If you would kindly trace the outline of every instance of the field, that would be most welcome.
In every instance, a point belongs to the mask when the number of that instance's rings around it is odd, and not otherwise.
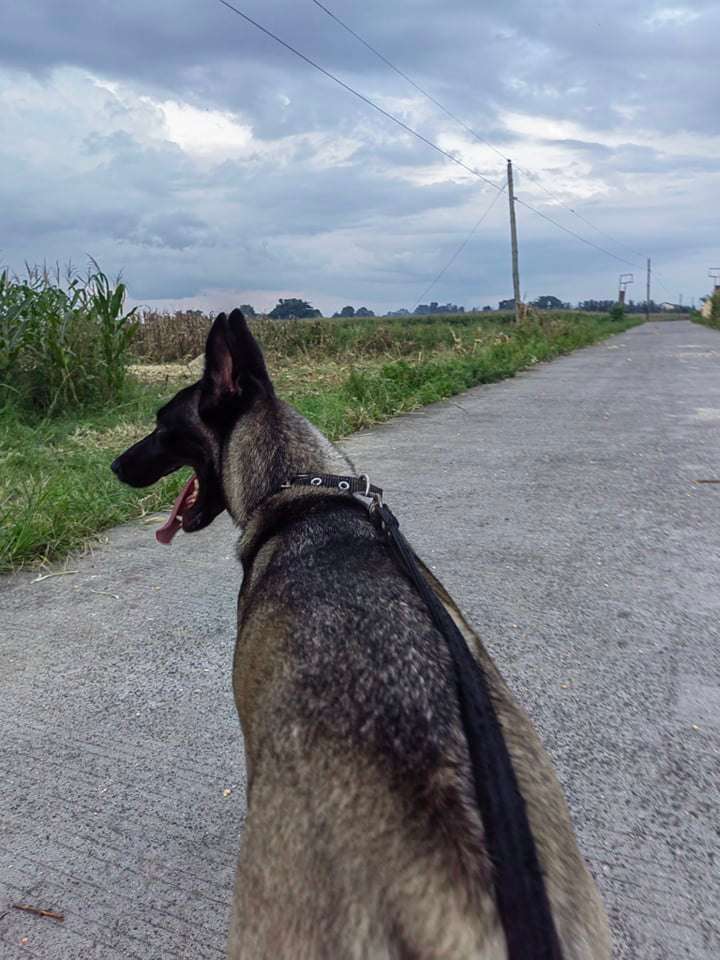
[[[403,319],[256,321],[252,326],[265,351],[279,394],[295,405],[333,440],[398,414],[457,393],[473,385],[513,376],[517,371],[631,327],[637,320],[612,321],[603,316],[565,312],[544,314],[516,327],[504,316],[489,318],[481,314]],[[154,410],[180,386],[197,378],[197,372],[185,362],[203,340],[210,319],[195,316],[193,333],[185,332],[181,349],[176,343],[181,334],[168,322],[165,333],[154,332],[154,347],[148,348],[148,332],[142,330],[131,348],[121,390],[114,399],[91,397],[82,404],[40,411],[5,396],[0,416],[0,569],[7,571],[25,564],[46,563],[92,543],[103,529],[135,517],[157,522],[152,514],[170,503],[184,480],[184,470],[147,490],[135,491],[118,483],[108,468],[113,458],[152,427]],[[172,364],[155,362],[174,355]]]

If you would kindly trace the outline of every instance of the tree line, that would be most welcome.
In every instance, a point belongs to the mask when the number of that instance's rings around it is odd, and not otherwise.
[[[530,302],[529,306],[542,310],[577,309],[583,311],[605,313],[617,306],[617,301],[591,299],[579,301],[576,306],[553,295],[544,295]],[[298,319],[319,317],[323,314],[310,303],[300,298],[281,298],[276,305],[267,315],[270,319]],[[395,311],[389,311],[382,315],[391,318],[442,314],[461,314],[466,312],[466,307],[450,302],[444,303],[433,301],[426,304],[419,304],[412,310],[402,308]],[[331,315],[334,318],[364,318],[377,316],[374,311],[364,306],[356,308],[351,305],[346,305]],[[691,308],[672,304],[661,304],[651,300],[649,305],[651,314],[671,309],[677,312],[691,313]],[[645,301],[635,302],[631,300],[624,304],[624,313],[643,313],[646,309]],[[499,301],[497,309],[501,311],[515,311],[515,300],[511,298]],[[251,317],[256,316],[256,312],[250,304],[241,305],[242,312]],[[490,312],[494,309],[489,305],[471,308],[467,312]]]

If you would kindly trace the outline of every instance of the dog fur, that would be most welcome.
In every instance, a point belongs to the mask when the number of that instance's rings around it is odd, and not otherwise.
[[[186,463],[196,469],[200,495],[181,521],[187,533],[207,525],[224,508],[243,531],[239,547],[244,573],[238,604],[238,630],[233,671],[234,695],[245,741],[248,770],[248,815],[242,840],[228,948],[231,960],[506,960],[507,949],[496,906],[482,819],[478,811],[447,646],[412,585],[396,566],[380,534],[364,510],[348,495],[320,488],[280,488],[287,478],[303,473],[356,473],[345,456],[274,392],[261,353],[240,311],[218,316],[208,339],[204,378],[184,390],[159,412],[157,430],[117,459],[112,467],[123,481],[142,487]],[[578,850],[566,804],[550,762],[523,710],[517,705],[485,649],[440,583],[425,567],[424,572],[465,637],[488,681],[533,833],[564,960],[610,960],[608,923],[598,893]]]

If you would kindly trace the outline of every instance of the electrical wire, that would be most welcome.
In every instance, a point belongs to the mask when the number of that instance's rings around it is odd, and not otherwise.
[[[651,273],[653,280],[657,282],[670,296],[674,296],[672,292],[669,288],[664,282],[653,266]]]
[[[396,73],[436,106],[444,113],[468,132],[477,140],[492,150],[505,161],[504,154],[457,116],[398,67],[322,3],[318,0],[311,1],[322,10]]]
[[[576,217],[600,234],[631,253],[644,259],[647,255],[635,250],[605,231],[598,227],[583,215],[579,213],[572,207],[567,204],[544,184],[534,172],[528,169],[518,165],[518,169],[530,177],[531,181],[538,186],[550,197]]]
[[[490,204],[467,236],[453,254],[447,263],[423,292],[415,304],[416,309],[420,304],[440,280],[463,251],[494,207],[500,197],[505,191],[507,184],[501,191],[495,194]]]
[[[223,5],[294,54],[308,64],[336,83],[409,133],[429,146],[447,159],[460,166],[497,191],[504,189],[481,174],[474,168],[421,134],[363,94],[329,71],[254,19],[226,0],[217,0]]]
[[[442,111],[446,115],[468,132],[479,142],[485,145],[505,160],[504,154],[428,92],[359,34],[319,0],[311,0],[315,5],[322,10],[391,69]],[[587,218],[566,203],[552,191],[546,187],[534,172],[517,164],[518,169],[530,176],[531,180],[557,203],[594,230],[614,243],[630,252],[634,255],[642,258],[646,255],[631,248],[617,238],[598,227]]]
[[[548,221],[561,230],[569,234],[589,246],[620,262],[638,269],[642,269],[635,263],[627,260],[598,245],[553,219],[517,196],[514,199],[516,203],[520,204],[533,212],[538,216]]]
[[[217,0],[221,4],[327,77],[343,88],[447,159],[458,165],[497,191],[497,197],[504,191],[505,186],[500,186],[484,176],[456,156],[442,148],[372,100],[329,71],[254,19],[227,0]],[[618,256],[559,223],[515,195],[513,199],[553,225],[587,245],[622,263],[638,268],[638,265]],[[483,142],[487,143],[468,127],[472,134]],[[328,14],[333,15],[322,4],[318,3]]]

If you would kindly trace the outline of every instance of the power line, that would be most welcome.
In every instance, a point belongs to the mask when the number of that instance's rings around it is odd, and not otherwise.
[[[618,256],[610,251],[596,244],[550,217],[520,198],[515,196],[515,202],[522,205],[550,223],[579,240],[583,243],[597,250],[618,261],[636,268],[641,269],[637,264]]]
[[[372,45],[319,0],[312,0],[312,2],[361,43],[383,62],[443,112],[480,142],[504,159],[504,154],[434,97]],[[597,226],[584,216],[571,207],[544,185],[537,175],[528,169],[517,165],[525,173],[558,204],[603,236],[637,256],[644,258],[645,254],[640,253]]]
[[[443,156],[495,189],[499,195],[505,188],[486,178],[475,169],[454,155],[445,150],[348,84],[232,4],[227,0],[217,1],[311,66],[381,114]],[[552,224],[585,244],[594,248],[612,258],[635,267],[637,265],[610,252],[556,221],[521,199],[515,195],[514,201],[521,204]]]
[[[645,254],[631,248],[617,238],[598,227],[583,215],[578,212],[567,204],[552,191],[543,184],[536,174],[520,165],[519,169],[530,177],[533,183],[540,187],[545,193],[579,219],[603,236],[637,256],[644,258]]]
[[[476,139],[488,147],[504,160],[506,159],[503,153],[474,130],[416,82],[361,36],[319,0],[311,1],[322,10],[389,67],[455,122],[459,124]]]
[[[217,0],[223,5],[294,54],[308,64],[386,117],[446,158],[450,160],[498,191],[502,190],[502,187],[482,175],[478,171],[418,132],[360,92],[310,58],[226,0]]]
[[[653,277],[656,282],[671,296],[673,296],[673,293],[663,281],[661,277],[653,267]]]
[[[495,205],[505,190],[507,185],[505,185],[493,198],[490,204],[467,236],[453,254],[447,263],[423,292],[415,304],[416,307],[420,304],[448,270],[463,251],[492,210]]]

